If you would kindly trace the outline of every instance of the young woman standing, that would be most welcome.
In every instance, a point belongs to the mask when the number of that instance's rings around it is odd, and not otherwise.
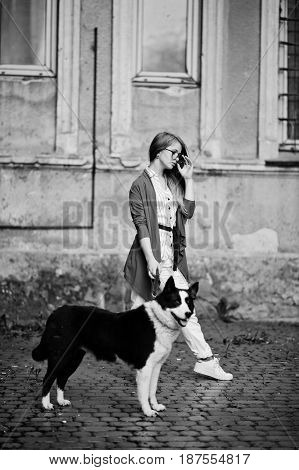
[[[189,276],[185,251],[186,245],[185,222],[193,216],[195,207],[193,183],[193,165],[188,156],[186,145],[180,137],[167,132],[161,132],[154,137],[149,149],[150,164],[133,183],[130,190],[129,199],[131,214],[137,233],[127,259],[124,270],[125,276],[132,289],[132,308],[152,299],[153,282],[158,269],[160,280],[160,287],[162,290],[169,276],[173,276],[176,286],[183,289],[188,289]],[[232,374],[224,372],[219,363],[218,359],[214,357],[211,349],[205,340],[202,331],[195,314],[193,314],[186,327],[182,328],[183,335],[196,360],[194,372],[220,380],[232,380]]]

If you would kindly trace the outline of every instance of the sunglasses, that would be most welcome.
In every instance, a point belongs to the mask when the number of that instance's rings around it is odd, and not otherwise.
[[[168,148],[164,149],[167,150],[170,152],[171,152],[172,156],[176,155],[178,159],[177,162],[177,163],[182,169],[186,162],[184,156],[184,154],[178,152],[178,150],[172,150]]]

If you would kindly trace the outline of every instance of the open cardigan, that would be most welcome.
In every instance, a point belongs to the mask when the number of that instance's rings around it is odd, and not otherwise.
[[[152,282],[148,274],[147,263],[142,249],[140,243],[140,239],[147,237],[150,239],[153,255],[160,264],[161,260],[160,241],[157,212],[157,206],[155,190],[148,174],[144,169],[142,174],[134,181],[131,187],[129,195],[129,200],[131,215],[137,231],[137,233],[125,264],[124,271],[125,278],[136,292],[147,301],[152,300]],[[185,226],[186,220],[192,218],[195,207],[195,202],[184,198],[184,203],[186,210],[185,215],[178,206],[176,214],[176,223],[173,231],[174,261],[173,270],[179,269],[187,280],[189,281],[188,269],[185,251],[186,245]]]

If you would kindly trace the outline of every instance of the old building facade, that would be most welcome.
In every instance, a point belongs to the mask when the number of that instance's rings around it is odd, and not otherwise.
[[[45,291],[43,276],[56,285],[68,275],[70,290],[85,299],[98,299],[117,285],[121,291],[122,267],[134,235],[128,209],[128,191],[133,180],[147,163],[149,143],[158,131],[167,130],[179,135],[186,141],[194,163],[197,210],[188,227],[188,257],[192,277],[201,279],[203,288],[212,288],[219,294],[237,298],[240,315],[256,318],[294,320],[298,317],[299,217],[299,68],[299,13],[294,0],[53,0],[33,1],[4,0],[1,9],[0,103],[0,253],[2,285],[17,283],[32,293],[37,288]],[[57,302],[45,295],[45,308]]]

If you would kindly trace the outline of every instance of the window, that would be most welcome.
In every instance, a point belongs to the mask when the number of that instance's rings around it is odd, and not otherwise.
[[[280,138],[280,150],[292,152],[299,152],[299,4],[298,0],[280,0],[279,57],[279,116]]]
[[[136,32],[136,62],[134,84],[181,84],[187,86],[197,86],[199,81],[199,50],[200,36],[199,7],[201,3],[199,0],[157,0],[137,0],[136,5],[136,21],[137,25]]]
[[[5,75],[27,75],[50,76],[55,75],[56,63],[57,8],[57,0],[1,0],[0,7],[0,74]]]

